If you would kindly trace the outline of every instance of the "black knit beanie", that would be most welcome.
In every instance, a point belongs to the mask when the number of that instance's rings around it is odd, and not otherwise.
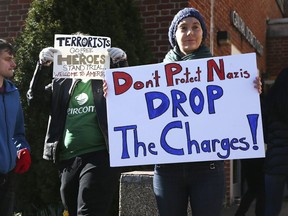
[[[205,23],[203,18],[199,11],[194,8],[190,7],[191,8],[185,8],[179,11],[174,17],[169,28],[168,35],[170,43],[173,48],[176,44],[175,35],[177,28],[178,25],[181,20],[187,17],[194,17],[199,20],[200,23],[203,31],[203,39],[205,39],[207,35],[207,31]]]

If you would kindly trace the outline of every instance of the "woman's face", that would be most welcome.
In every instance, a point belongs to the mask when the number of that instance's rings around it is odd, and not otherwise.
[[[193,17],[187,17],[180,21],[177,27],[176,34],[176,40],[181,52],[186,55],[191,53],[198,49],[202,42],[203,35],[203,31],[200,23],[199,20]]]

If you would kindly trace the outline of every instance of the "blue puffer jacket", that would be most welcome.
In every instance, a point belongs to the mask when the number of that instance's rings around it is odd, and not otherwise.
[[[5,91],[2,95],[0,92],[0,174],[5,174],[15,168],[16,163],[17,151],[24,148],[28,148],[30,150],[29,144],[27,142],[25,137],[24,120],[23,113],[20,101],[20,96],[18,90],[13,83],[8,80],[4,80]]]

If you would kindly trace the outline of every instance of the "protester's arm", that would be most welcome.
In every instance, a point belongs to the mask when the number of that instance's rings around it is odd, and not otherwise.
[[[39,61],[38,61],[32,78],[30,84],[29,89],[26,96],[27,96],[28,103],[31,107],[35,104],[42,104],[46,106],[49,101],[50,101],[51,91],[51,85],[53,74],[53,68],[52,64],[53,60],[53,55],[58,50],[51,47],[47,47],[49,48],[45,48],[40,52],[39,57]]]

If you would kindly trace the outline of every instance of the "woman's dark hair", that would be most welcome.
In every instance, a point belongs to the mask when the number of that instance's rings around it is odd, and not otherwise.
[[[274,118],[288,122],[288,68],[284,68],[279,74],[276,79],[273,85],[269,90],[267,93],[266,104],[267,110],[267,114]]]
[[[0,52],[5,51],[7,51],[9,54],[14,55],[15,53],[13,47],[10,43],[3,39],[0,39]]]

